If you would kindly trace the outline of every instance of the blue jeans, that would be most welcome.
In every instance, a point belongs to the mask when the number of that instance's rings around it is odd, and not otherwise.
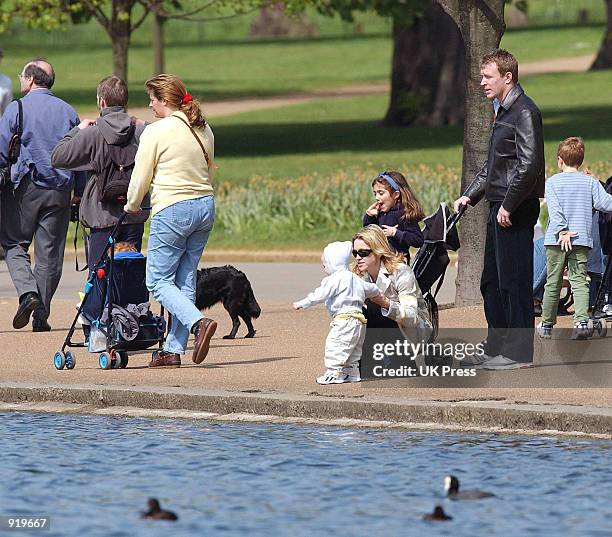
[[[178,202],[158,212],[152,217],[148,245],[146,281],[147,287],[154,297],[172,316],[170,329],[163,350],[173,353],[185,354],[191,326],[203,317],[201,313],[195,306],[195,296],[197,267],[213,226],[215,213],[214,197],[209,196]]]
[[[534,242],[534,262],[533,285],[533,296],[541,301],[543,300],[544,288],[546,282],[547,272],[547,266],[546,253],[544,245],[544,237],[542,237],[535,241]]]

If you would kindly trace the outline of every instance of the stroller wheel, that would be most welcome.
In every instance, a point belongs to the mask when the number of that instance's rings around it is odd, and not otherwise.
[[[55,353],[54,360],[54,365],[57,370],[63,370],[66,365],[66,358],[63,352],[59,351]]]
[[[106,352],[102,352],[99,356],[99,367],[104,370],[108,370],[112,367],[112,363],[111,356]]]
[[[601,338],[605,338],[607,334],[607,324],[605,320],[606,319],[602,320],[597,320],[593,321],[593,328],[595,333]]]
[[[128,364],[129,360],[128,353],[125,351],[119,351],[120,361],[120,368],[126,368]]]
[[[76,358],[72,352],[68,351],[65,354],[65,365],[66,369],[70,370],[74,369],[74,368],[76,364]]]
[[[111,364],[111,368],[115,369],[116,368],[120,368],[121,366],[121,362],[122,362],[120,353],[121,352],[114,349],[113,348],[110,352]]]

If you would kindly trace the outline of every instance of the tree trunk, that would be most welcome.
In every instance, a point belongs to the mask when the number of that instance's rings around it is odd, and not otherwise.
[[[165,72],[164,43],[164,25],[167,19],[155,12],[153,19],[152,30],[152,39],[154,59],[153,74],[157,75]]]
[[[480,64],[482,56],[498,47],[505,28],[504,23],[504,0],[438,0],[460,29],[465,45],[465,62],[468,75],[466,86],[466,107],[465,112],[461,192],[465,191],[487,158],[489,139],[492,122],[492,105],[485,97],[480,86]],[[462,219],[459,231],[461,242],[459,253],[459,260],[455,304],[459,306],[474,304],[481,301],[479,285],[483,264],[486,229],[486,221],[489,207],[485,201],[481,201],[475,208],[471,208]]]
[[[460,123],[463,119],[465,82],[464,47],[460,33],[453,21],[441,8],[438,4],[432,2],[427,7],[424,13],[409,26],[394,18],[393,31],[394,48],[393,53],[390,104],[382,124],[392,126],[400,126],[416,124],[435,126]]]
[[[131,33],[131,12],[134,4],[134,0],[113,0],[109,27],[107,31],[111,40],[112,46],[113,70],[113,74],[119,77],[127,83],[128,67],[128,55]]]
[[[111,34],[112,44],[113,74],[127,82],[128,51],[129,45],[129,39],[122,37],[112,36]]]
[[[607,15],[607,27],[598,53],[593,63],[590,68],[591,70],[612,69],[612,0],[605,0]]]

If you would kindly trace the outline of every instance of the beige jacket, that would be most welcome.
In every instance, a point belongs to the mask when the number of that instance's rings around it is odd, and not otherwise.
[[[178,116],[187,121],[186,115],[178,111],[169,116],[149,125],[142,132],[128,191],[126,208],[132,211],[139,209],[146,193],[151,189],[152,215],[169,206],[181,201],[212,195],[213,189],[211,182],[212,170],[209,169],[203,152],[187,125],[174,116]],[[208,124],[204,130],[195,129],[209,156],[211,163],[214,159],[214,136]]]
[[[377,279],[375,283],[379,289],[390,301],[389,310],[380,308],[383,315],[395,321],[405,337],[414,343],[423,341],[427,342],[432,332],[432,326],[428,310],[412,270],[408,265],[402,265],[393,273],[389,273],[382,264]],[[372,282],[370,275],[366,272],[364,276],[365,281]]]

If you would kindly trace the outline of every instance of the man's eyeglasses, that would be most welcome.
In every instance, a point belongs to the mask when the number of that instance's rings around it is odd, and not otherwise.
[[[370,249],[361,249],[357,250],[352,250],[352,254],[355,259],[358,255],[361,258],[365,258],[369,256],[372,252],[372,250]]]

